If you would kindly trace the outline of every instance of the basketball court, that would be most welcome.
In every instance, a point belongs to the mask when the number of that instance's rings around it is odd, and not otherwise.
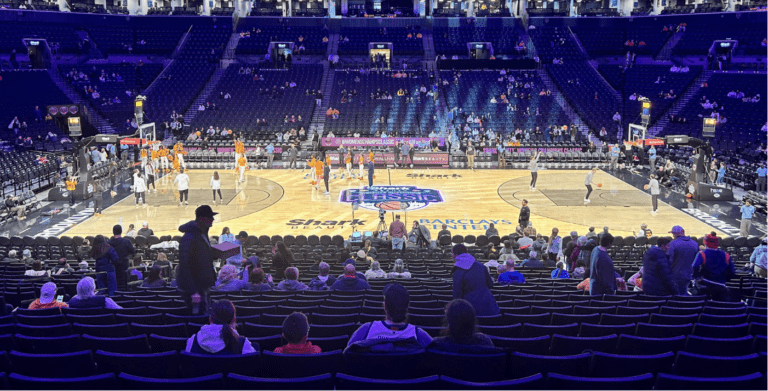
[[[649,194],[636,187],[602,171],[595,173],[594,183],[602,183],[602,187],[595,187],[589,205],[583,202],[586,190],[583,184],[587,171],[565,170],[540,170],[536,190],[529,190],[530,175],[527,170],[441,170],[381,169],[376,171],[373,189],[365,189],[368,180],[342,178],[338,172],[330,181],[330,195],[323,195],[324,188],[318,191],[310,183],[309,170],[253,170],[246,172],[246,182],[238,183],[236,174],[231,170],[219,170],[224,201],[212,205],[212,194],[209,184],[213,170],[188,170],[191,180],[188,206],[180,206],[171,175],[157,180],[158,192],[147,194],[148,207],[136,207],[133,196],[118,200],[103,211],[104,217],[90,217],[63,233],[68,236],[111,235],[111,228],[122,219],[123,227],[133,223],[138,230],[146,220],[157,236],[179,234],[178,226],[194,218],[194,210],[200,204],[210,204],[218,214],[210,235],[218,235],[226,225],[234,233],[243,230],[252,235],[351,235],[353,221],[358,231],[374,231],[379,223],[378,206],[390,210],[406,206],[407,210],[386,214],[387,226],[398,212],[409,229],[413,220],[428,225],[434,236],[444,223],[454,235],[482,235],[490,223],[494,223],[502,236],[512,232],[516,225],[522,198],[528,200],[533,224],[541,233],[548,234],[553,227],[559,228],[561,236],[575,230],[584,235],[591,225],[598,231],[608,225],[614,235],[628,236],[639,229],[641,223],[647,223],[654,234],[664,236],[674,224],[684,226],[688,235],[701,236],[714,230],[721,232],[666,202],[668,197],[680,198],[679,194],[661,192],[658,214],[651,214],[651,200]],[[353,211],[356,201],[360,207]]]

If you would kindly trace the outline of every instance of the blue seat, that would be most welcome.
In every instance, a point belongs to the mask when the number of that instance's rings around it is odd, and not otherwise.
[[[274,378],[265,378],[245,376],[233,373],[229,373],[225,380],[225,389],[252,389],[289,390],[332,390],[334,382],[332,375],[328,373],[320,375],[304,377]]]
[[[118,377],[118,381],[120,388],[132,390],[145,390],[149,389],[166,390],[177,390],[181,389],[202,390],[211,390],[222,389],[223,385],[223,374],[218,374],[199,377],[185,378],[153,378],[136,376],[125,373],[121,373]]]
[[[18,324],[15,325],[15,333],[33,337],[61,337],[68,336],[73,334],[73,328],[67,323],[65,324],[47,326],[34,326]],[[74,334],[80,334],[76,330]]]
[[[169,337],[175,337],[180,338],[189,336],[187,329],[186,324],[182,323],[166,325],[143,324],[131,323],[130,326],[132,334],[137,335],[143,334],[147,335],[152,334]]]
[[[248,339],[251,343],[254,349],[262,351],[268,350],[272,350],[283,345],[282,335],[275,335],[271,336],[254,338],[256,337],[248,337]],[[346,347],[346,341],[345,339],[342,349]],[[324,351],[326,349],[321,347]],[[335,349],[328,349],[331,350],[337,350]]]
[[[15,339],[17,350],[25,353],[46,354],[73,353],[82,350],[80,344],[80,335],[73,335],[61,337],[32,337],[16,334]]]
[[[551,325],[568,325],[574,323],[582,324],[583,323],[591,323],[595,324],[599,322],[600,318],[600,314],[567,314],[553,313],[552,316]]]
[[[654,374],[662,372],[670,372],[675,359],[675,354],[670,352],[654,355],[618,355],[599,352],[594,352],[592,359],[592,371],[591,376],[596,377],[620,377],[635,376],[650,373]]]
[[[461,390],[472,389],[499,390],[529,390],[542,389],[544,385],[544,378],[540,373],[530,376],[512,380],[507,380],[487,382],[473,382],[461,380],[446,376],[440,376],[439,389]]]
[[[737,376],[747,375],[756,372],[765,371],[765,360],[762,361],[762,366],[757,354],[753,354],[741,356],[716,356],[702,355],[680,351],[677,355],[674,366],[674,374],[682,376],[715,377],[721,374],[731,374]]]
[[[603,314],[602,313],[599,324],[602,325],[625,325],[630,323],[635,324],[639,322],[643,322],[647,323],[649,319],[650,314],[623,315]]]
[[[685,336],[679,336],[667,338],[651,338],[628,335],[620,335],[617,348],[617,353],[625,355],[648,355],[659,354],[669,352],[676,352],[684,349],[686,338]]]
[[[510,369],[514,375],[512,377],[526,376],[530,376],[537,373],[548,372],[560,373],[574,375],[574,376],[589,373],[589,368],[591,355],[587,353],[569,356],[550,356],[534,355],[516,352],[513,352],[510,361]]]
[[[66,318],[61,314],[56,314],[43,316],[37,315],[18,315],[18,313],[15,317],[17,325],[18,324],[33,326],[48,326],[59,325],[68,323]]]
[[[89,325],[74,323],[72,327],[76,334],[87,334],[98,337],[115,338],[132,337],[129,326],[127,323],[108,325]]]
[[[664,373],[658,374],[654,389],[658,390],[753,390],[765,388],[761,380],[765,376],[758,372],[747,374],[747,375],[731,377],[694,377],[673,375]]]
[[[186,349],[188,338],[184,337],[168,337],[150,334],[147,342],[152,353],[156,353],[172,351],[181,351]],[[141,336],[146,337],[143,333]]]
[[[150,353],[148,354],[132,354],[114,353],[97,350],[95,354],[95,359],[100,373],[126,373],[139,376],[162,378],[176,377],[179,361],[177,352]]]
[[[341,349],[336,351],[325,352],[317,354],[282,354],[269,351],[263,351],[261,356],[262,364],[262,376],[273,378],[286,378],[295,377],[297,373],[295,368],[301,368],[301,375],[314,376],[330,373],[334,373],[341,370],[344,362]]]
[[[426,357],[423,365],[429,369],[428,373],[432,373],[440,375],[450,375],[461,380],[474,382],[491,381],[499,381],[504,379],[507,354],[499,349],[492,349],[488,348],[489,352],[480,354],[463,352],[453,353],[439,351],[428,349],[426,353]]]
[[[251,376],[259,374],[262,370],[259,352],[246,354],[228,355],[218,355],[198,354],[182,351],[179,357],[182,376],[187,377],[203,376],[213,374],[224,373],[222,374],[232,373],[243,374],[247,376]]]
[[[489,336],[495,346],[506,350],[537,355],[548,355],[551,337],[548,335],[530,338],[506,338],[493,336]]]
[[[116,386],[115,375],[110,373],[83,377],[53,378],[42,378],[38,376],[27,376],[16,373],[11,373],[8,377],[9,389],[28,390],[55,389],[70,390],[106,390],[120,388]]]
[[[515,338],[519,337],[522,330],[522,324],[509,324],[511,325],[491,326],[478,326],[479,331],[490,336],[495,336],[505,338]]]
[[[698,319],[699,315],[698,314],[682,315],[671,315],[655,314],[651,314],[649,322],[650,324],[659,325],[683,325],[691,323],[696,323]]]
[[[336,374],[336,390],[401,390],[405,389],[416,390],[431,390],[440,388],[439,377],[436,375],[425,377],[402,380],[403,379],[386,379],[368,378],[353,376],[342,373]]]
[[[629,377],[594,378],[563,375],[555,373],[549,373],[546,385],[546,389],[563,390],[633,390],[652,389],[654,382],[654,376],[649,373],[641,375]]]
[[[704,314],[700,314],[698,319],[698,323],[713,325],[719,325],[723,326],[732,325],[737,325],[742,324],[747,322],[747,314],[731,315],[720,315]]]
[[[76,323],[90,325],[108,325],[115,324],[115,316],[112,314],[86,315],[81,315],[69,313],[66,318],[68,322],[72,323]]]
[[[636,324],[614,325],[602,325],[586,323],[582,323],[579,332],[579,337],[599,337],[613,334],[620,335],[622,334],[633,335],[636,328]]]
[[[755,336],[764,336],[768,335],[768,324],[764,323],[755,322],[751,322],[750,324],[749,322],[749,334]]]
[[[278,334],[282,334],[282,326],[273,325],[269,325],[255,324],[246,322],[243,326],[241,335],[249,337],[265,337],[274,335]]]
[[[691,323],[678,325],[654,325],[640,322],[638,323],[635,335],[639,337],[654,338],[668,338],[678,336],[685,336],[691,333],[693,326]]]
[[[312,342],[314,346],[319,346],[323,352],[328,352],[336,350],[341,350],[343,351],[346,347],[349,339],[349,335],[344,335],[340,336],[321,338],[308,338],[308,341]],[[272,349],[267,350],[274,350],[274,348],[270,348]]]
[[[579,354],[589,350],[596,352],[600,352],[611,353],[615,351],[618,339],[616,334],[598,337],[573,337],[554,334],[552,338],[551,345],[550,354],[554,356],[563,356]]]
[[[686,342],[685,351],[690,353],[701,354],[710,354],[715,353],[719,356],[740,356],[747,355],[753,352],[753,337],[749,336],[745,336],[740,338],[713,338],[701,337],[693,335],[689,335]]]
[[[703,337],[716,338],[737,338],[750,335],[749,330],[749,324],[745,323],[737,325],[721,326],[698,323],[693,327],[692,335]]]
[[[349,375],[374,379],[375,378],[408,379],[416,378],[424,374],[421,370],[421,366],[425,357],[425,351],[423,350],[412,353],[360,353],[347,350],[344,353],[345,365],[345,369]],[[381,371],[380,368],[388,368],[388,371]]]
[[[576,323],[565,325],[557,325],[551,326],[547,325],[527,324],[523,324],[523,329],[521,333],[521,337],[534,337],[557,334],[577,337],[579,329],[579,325]]]
[[[67,377],[81,377],[92,376],[94,373],[94,362],[90,350],[77,352],[58,354],[31,354],[14,351],[10,352],[9,356],[11,364],[12,372],[27,376],[52,378]],[[45,368],[45,370],[40,370],[40,368]]]
[[[328,325],[310,324],[309,337],[312,338],[321,337],[319,338],[335,337],[343,335],[351,335],[357,330],[358,326],[354,323],[348,323],[350,324],[332,325]]]
[[[113,353],[134,354],[143,354],[150,353],[146,335],[139,335],[130,337],[112,338],[96,337],[86,334],[82,334],[82,340],[83,346],[95,352],[97,350],[101,350]]]

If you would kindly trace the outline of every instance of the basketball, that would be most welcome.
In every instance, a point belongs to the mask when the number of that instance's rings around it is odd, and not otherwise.
[[[642,187],[646,190],[650,189],[649,188],[649,185],[647,184]]]
[[[598,187],[602,187],[602,183],[598,183],[597,186]]]

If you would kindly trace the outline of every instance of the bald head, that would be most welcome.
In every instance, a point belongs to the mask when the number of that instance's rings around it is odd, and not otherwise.
[[[355,266],[352,264],[347,264],[344,269],[344,275],[347,276],[355,276],[356,272]]]

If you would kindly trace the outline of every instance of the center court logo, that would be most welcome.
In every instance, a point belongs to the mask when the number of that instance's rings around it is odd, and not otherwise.
[[[374,186],[361,189],[348,189],[341,191],[340,195],[339,202],[354,204],[357,203],[362,208],[376,211],[380,209],[389,210],[403,210],[410,211],[424,208],[433,203],[442,203],[444,200],[440,191],[433,189],[425,189],[412,186]]]

